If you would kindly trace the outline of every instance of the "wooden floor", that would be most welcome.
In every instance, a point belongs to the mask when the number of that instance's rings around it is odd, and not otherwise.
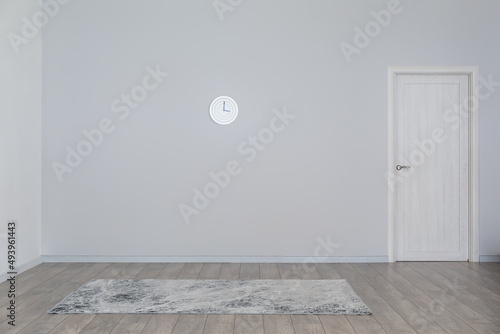
[[[6,310],[8,299],[6,282],[0,283],[0,303],[2,311],[0,333],[45,334],[95,333],[132,334],[245,333],[254,334],[309,333],[313,334],[348,333],[453,333],[500,333],[500,263],[413,262],[388,264],[307,264],[167,263],[44,263],[17,276],[17,312],[15,329],[7,325]],[[45,312],[92,278],[154,279],[346,279],[357,293],[373,312],[370,316],[265,315],[139,315],[135,314],[71,315],[53,315]]]

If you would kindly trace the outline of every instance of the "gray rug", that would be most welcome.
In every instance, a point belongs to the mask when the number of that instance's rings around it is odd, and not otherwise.
[[[321,314],[362,315],[371,314],[370,310],[361,300],[345,280],[158,280],[154,279],[134,280],[94,279],[84,285],[55,306],[48,313],[66,314],[75,313],[157,313],[210,314]]]

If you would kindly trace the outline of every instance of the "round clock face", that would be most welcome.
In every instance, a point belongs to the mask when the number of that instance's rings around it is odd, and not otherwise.
[[[218,124],[225,125],[229,124],[235,120],[238,114],[238,107],[235,101],[231,98],[227,96],[219,96],[213,100],[211,104],[209,109],[211,118]]]

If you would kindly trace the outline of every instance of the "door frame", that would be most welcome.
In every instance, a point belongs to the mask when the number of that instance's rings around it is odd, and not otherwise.
[[[479,174],[478,119],[479,101],[477,92],[479,87],[478,83],[479,77],[479,71],[477,66],[389,66],[388,72],[388,174],[388,262],[395,262],[396,251],[395,214],[395,202],[396,194],[389,185],[390,180],[390,176],[396,164],[395,149],[395,126],[394,122],[395,112],[395,96],[394,92],[397,76],[410,74],[421,75],[445,75],[449,74],[464,75],[468,75],[469,87],[469,114],[468,118],[469,140],[469,173],[468,192],[469,196],[468,237],[468,258],[470,262],[479,262]]]

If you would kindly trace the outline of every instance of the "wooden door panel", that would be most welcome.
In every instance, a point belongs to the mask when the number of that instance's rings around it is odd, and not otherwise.
[[[405,179],[397,187],[395,220],[396,226],[396,260],[434,260],[439,261],[466,260],[468,252],[467,248],[468,216],[468,137],[467,119],[450,122],[449,110],[460,111],[465,105],[465,115],[467,111],[468,83],[467,76],[461,75],[402,75],[397,78],[395,95],[396,115],[396,139],[395,156],[398,164],[412,167],[396,172]]]

